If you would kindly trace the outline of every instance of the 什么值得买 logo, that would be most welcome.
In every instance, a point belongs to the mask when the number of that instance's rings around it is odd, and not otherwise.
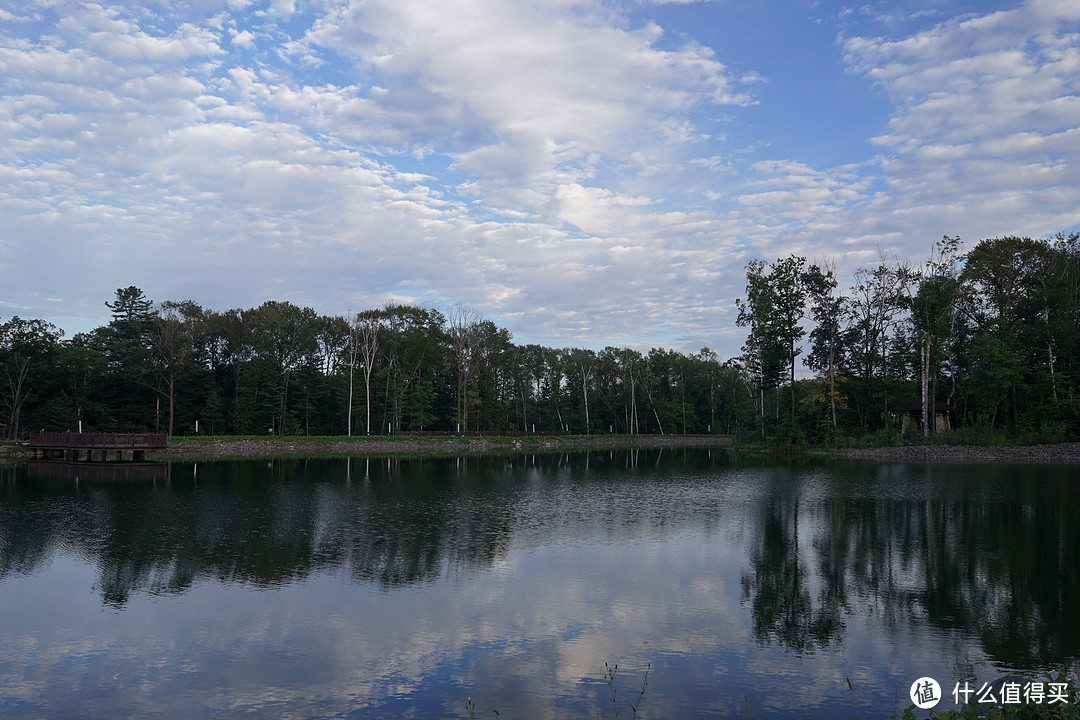
[[[921,677],[912,684],[910,691],[910,696],[911,700],[915,706],[921,709],[930,709],[936,706],[941,700],[941,689],[939,683],[934,679],[930,677]]]

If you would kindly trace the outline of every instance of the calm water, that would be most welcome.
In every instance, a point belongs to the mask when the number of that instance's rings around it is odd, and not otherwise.
[[[1032,675],[1080,668],[1080,470],[1070,467],[871,464],[805,459],[790,463],[704,451],[671,450],[445,460],[339,460],[176,463],[158,478],[107,480],[47,467],[0,469],[0,716],[77,718],[374,717],[466,718],[466,697],[475,701],[477,718],[589,718],[615,716],[603,663],[615,663],[618,709],[636,699],[648,664],[651,668],[639,718],[742,718],[747,705],[765,718],[880,718],[906,706],[912,680],[930,674],[949,690],[962,679],[991,680],[1011,671]]]

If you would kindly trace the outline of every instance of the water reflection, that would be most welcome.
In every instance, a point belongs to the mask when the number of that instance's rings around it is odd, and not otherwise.
[[[788,503],[773,499],[761,507],[760,524],[750,551],[750,569],[742,575],[743,597],[749,598],[754,626],[754,635],[760,642],[775,639],[792,650],[804,652],[842,640],[845,626],[841,615],[848,605],[843,589],[845,567],[835,563],[847,547],[840,543],[825,544],[830,539],[824,536],[817,560],[821,571],[822,587],[816,600],[811,597],[810,584],[813,576],[800,553],[798,501]]]
[[[675,668],[687,658],[730,680],[740,664],[743,686],[753,685],[753,664],[767,657],[743,648],[743,620],[751,643],[793,654],[803,668],[828,656],[831,670],[876,642],[894,645],[929,631],[1002,668],[1067,670],[1080,659],[1080,494],[1069,467],[937,466],[873,465],[804,458],[792,463],[711,451],[635,451],[435,460],[369,459],[173,464],[165,481],[96,482],[0,468],[0,596],[15,578],[32,577],[62,557],[94,569],[98,602],[122,612],[138,597],[178,598],[200,587],[275,589],[313,585],[334,577],[395,597],[394,609],[366,600],[374,627],[349,642],[406,657],[427,652],[438,667],[379,665],[370,671],[385,687],[364,688],[368,710],[409,716],[420,695],[391,689],[418,674],[457,688],[496,657],[515,656],[520,677],[588,662],[574,655],[619,632],[641,638],[618,652]],[[710,707],[706,688],[698,688],[697,711],[723,716],[730,707]],[[889,698],[888,677],[859,679]],[[693,675],[665,681],[683,694]],[[507,680],[506,697],[523,695]],[[495,694],[504,681],[486,677]],[[566,712],[563,705],[537,714]]]

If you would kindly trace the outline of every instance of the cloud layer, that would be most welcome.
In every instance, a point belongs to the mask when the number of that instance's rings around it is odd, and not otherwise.
[[[986,14],[922,17],[912,8],[903,34],[880,18],[855,23],[840,6],[805,22],[835,22],[839,39],[798,65],[847,73],[891,109],[873,135],[849,138],[869,148],[863,160],[821,164],[820,153],[781,157],[752,118],[786,111],[762,90],[785,79],[764,72],[764,53],[785,50],[721,45],[688,11],[725,23],[725,5],[646,5],[580,0],[536,4],[459,0],[434,6],[414,0],[259,2],[223,0],[112,5],[58,0],[0,6],[0,315],[44,316],[73,331],[105,321],[104,303],[119,286],[140,285],[154,299],[192,298],[210,307],[253,306],[268,298],[287,299],[332,314],[374,306],[389,298],[443,307],[465,302],[507,326],[523,341],[598,346],[612,343],[711,346],[730,356],[741,344],[732,311],[747,260],[795,253],[836,259],[848,270],[884,253],[919,259],[936,237],[1050,233],[1077,223],[1080,13],[1073,3],[1037,0]],[[829,143],[845,142],[849,128],[839,127]]]

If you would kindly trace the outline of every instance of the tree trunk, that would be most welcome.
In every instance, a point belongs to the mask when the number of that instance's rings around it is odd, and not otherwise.
[[[791,359],[790,366],[790,382],[791,404],[791,424],[793,428],[796,423],[795,381],[795,347],[793,343],[791,347],[790,355]]]
[[[655,405],[651,391],[648,383],[646,383],[647,398],[649,402],[650,406],[654,413],[654,418],[656,419],[659,431],[661,435],[664,435],[663,427],[656,410]]]
[[[921,388],[922,410],[923,438],[930,436],[930,421],[931,411],[929,405],[928,391],[929,357],[930,352],[928,339],[924,339],[922,346],[921,361]]]
[[[835,362],[835,326],[830,331],[829,364],[830,407],[832,423],[834,430],[837,426],[835,377],[836,373]]]
[[[347,436],[351,437],[352,433],[353,404],[354,388],[354,358],[351,358],[349,373],[349,393],[347,405]]]
[[[761,436],[763,441],[765,438],[765,411],[764,404],[765,400],[764,395],[764,382],[762,378],[761,384],[759,385],[760,401]]]
[[[937,390],[938,376],[936,363],[931,369],[929,381],[930,385],[929,395],[932,407],[931,413],[932,423],[932,433],[936,434],[938,432],[936,406]]]
[[[371,434],[371,426],[370,428],[371,416],[370,401],[371,397],[370,388],[371,368],[370,363],[365,363],[365,395],[366,411],[365,432],[366,436]]]
[[[8,378],[8,382],[11,394],[11,412],[9,418],[11,426],[10,435],[11,439],[18,439],[20,427],[21,408],[25,398],[24,391],[25,381],[28,374],[29,360],[26,360],[18,367],[14,379],[9,371],[4,371]]]
[[[586,430],[586,434],[591,434],[591,427],[589,415],[589,408],[587,386],[586,378],[583,370],[582,372],[582,382],[585,408]]]
[[[523,430],[527,433],[529,428],[528,424],[527,407],[527,397],[525,389],[525,383],[522,383],[521,390]]]
[[[388,366],[386,374],[386,382],[384,386],[384,390],[383,407],[380,426],[380,433],[383,426],[388,426],[389,420],[392,412],[389,401],[392,376],[392,368]]]
[[[171,372],[168,379],[169,401],[168,437],[172,437],[174,434],[174,420],[175,398],[175,374]]]
[[[281,397],[280,410],[279,434],[284,434],[284,423],[287,410],[288,380],[288,372],[284,372],[283,376]]]
[[[1054,367],[1055,356],[1054,358],[1052,345],[1048,344],[1047,348],[1048,354],[1048,364],[1052,387],[1052,396],[1056,404],[1058,401],[1058,397]]]
[[[888,396],[887,373],[887,341],[883,333],[882,338],[882,363],[883,403],[883,421],[886,428],[889,424]]]

